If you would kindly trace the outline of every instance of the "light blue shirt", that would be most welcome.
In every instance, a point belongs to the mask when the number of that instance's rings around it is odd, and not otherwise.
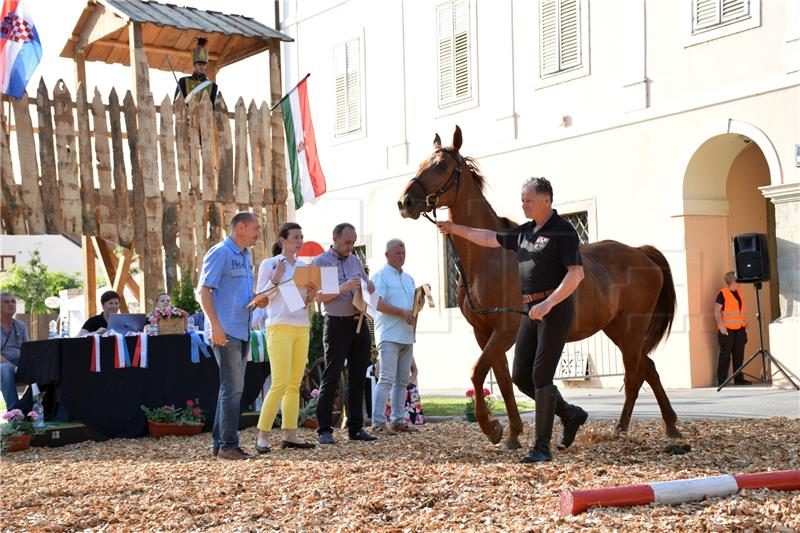
[[[412,311],[414,303],[415,283],[412,277],[406,273],[399,271],[387,264],[374,275],[372,279],[376,292],[386,302],[396,307]],[[402,317],[388,314],[378,311],[375,320],[376,343],[379,344],[383,341],[387,341],[405,344],[412,344],[416,341],[413,327],[405,322]]]
[[[205,255],[198,285],[212,289],[212,300],[216,314],[226,334],[241,340],[249,340],[251,311],[245,306],[254,296],[253,288],[254,284],[253,267],[249,249],[240,250],[231,238],[227,237],[224,241],[213,246]],[[210,321],[205,319],[205,337],[210,339]]]

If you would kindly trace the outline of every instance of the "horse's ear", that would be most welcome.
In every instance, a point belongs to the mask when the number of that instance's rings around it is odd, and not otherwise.
[[[462,133],[459,126],[456,124],[455,131],[453,137],[452,145],[455,151],[459,151],[462,145]]]
[[[435,136],[433,143],[434,149],[436,149],[437,150],[441,148],[441,141],[440,137],[437,132],[437,135],[436,133]]]

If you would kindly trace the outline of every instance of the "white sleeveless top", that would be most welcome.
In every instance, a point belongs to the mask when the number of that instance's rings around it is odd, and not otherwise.
[[[265,323],[266,327],[273,325],[286,325],[302,327],[310,327],[307,307],[290,313],[283,297],[279,291],[271,298],[266,310],[267,314]],[[257,292],[263,291],[272,285],[271,279],[278,262],[286,257],[282,254],[263,260],[259,268],[257,286]],[[296,259],[295,266],[291,265],[288,261],[284,261],[285,269],[280,281],[281,283],[292,278],[296,267],[306,265],[302,261]],[[304,290],[299,290],[304,300],[306,295]]]

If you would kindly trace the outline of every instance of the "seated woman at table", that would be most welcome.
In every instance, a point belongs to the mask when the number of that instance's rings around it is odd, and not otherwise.
[[[171,298],[167,292],[163,292],[158,295],[156,299],[155,304],[156,309],[161,309],[172,305],[171,302]]]
[[[84,324],[78,335],[83,336],[95,334],[101,334],[105,332],[108,326],[108,319],[110,315],[119,312],[120,298],[118,294],[114,291],[110,290],[105,292],[101,295],[101,303],[103,312],[88,319]]]

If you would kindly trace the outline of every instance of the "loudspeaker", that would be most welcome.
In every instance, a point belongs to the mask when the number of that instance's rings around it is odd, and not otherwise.
[[[758,233],[749,233],[736,235],[732,237],[733,252],[735,268],[736,281],[740,283],[745,283],[766,281],[770,279],[770,269],[767,245],[766,235]]]

